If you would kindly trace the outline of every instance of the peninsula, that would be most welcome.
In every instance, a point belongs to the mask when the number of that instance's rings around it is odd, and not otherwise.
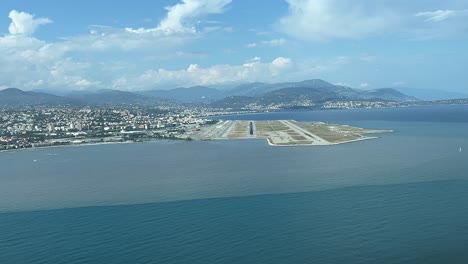
[[[329,124],[321,122],[298,122],[294,120],[273,120],[251,121],[221,121],[214,125],[204,126],[192,131],[187,132],[185,135],[186,139],[199,140],[259,139],[266,139],[271,146],[308,146],[333,145],[358,141],[371,139],[375,139],[375,136],[366,136],[366,134],[375,134],[392,132],[392,130],[373,130],[337,124]]]

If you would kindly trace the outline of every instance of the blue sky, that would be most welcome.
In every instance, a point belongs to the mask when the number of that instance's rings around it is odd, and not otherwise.
[[[15,87],[27,90],[43,89],[52,90],[81,90],[106,88],[124,90],[164,89],[184,86],[228,84],[259,81],[268,82],[298,81],[307,79],[320,78],[330,82],[365,89],[388,87],[405,87],[451,91],[468,92],[468,76],[466,66],[468,59],[468,2],[464,0],[392,0],[257,0],[169,0],[161,1],[139,0],[128,1],[16,0],[3,0],[0,4],[0,88]]]

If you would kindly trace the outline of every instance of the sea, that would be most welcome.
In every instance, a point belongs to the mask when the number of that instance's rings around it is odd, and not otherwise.
[[[199,141],[154,141],[143,143],[48,148],[0,153],[0,263],[188,263],[192,264],[225,263],[422,263],[468,263],[468,106],[428,106],[422,107],[265,113],[215,117],[220,119],[241,120],[291,119],[301,121],[318,121],[351,125],[373,129],[392,129],[394,133],[378,134],[378,139],[331,146],[299,147],[270,147],[265,140]]]

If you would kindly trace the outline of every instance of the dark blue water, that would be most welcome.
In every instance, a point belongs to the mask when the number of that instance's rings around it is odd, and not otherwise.
[[[468,115],[466,115],[468,106],[464,105],[456,106],[427,106],[404,108],[359,109],[339,110],[327,110],[288,112],[274,112],[270,113],[248,114],[232,116],[219,116],[214,118],[242,120],[261,120],[274,119],[281,120],[293,118],[298,121],[307,121],[316,120],[326,122],[360,121],[380,120],[402,122],[468,122]]]
[[[0,153],[0,263],[468,263],[468,152],[468,106],[433,108],[304,112],[255,115],[256,119],[277,118],[282,119],[319,120],[362,125],[371,128],[396,129],[395,133],[383,135],[377,140],[326,147],[270,147],[264,141],[176,142],[159,141],[143,144],[58,148],[16,152]],[[254,116],[240,116],[247,120]]]

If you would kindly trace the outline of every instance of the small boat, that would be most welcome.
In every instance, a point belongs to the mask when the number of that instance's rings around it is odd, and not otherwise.
[[[459,150],[460,154],[462,152],[462,148],[460,146]]]

